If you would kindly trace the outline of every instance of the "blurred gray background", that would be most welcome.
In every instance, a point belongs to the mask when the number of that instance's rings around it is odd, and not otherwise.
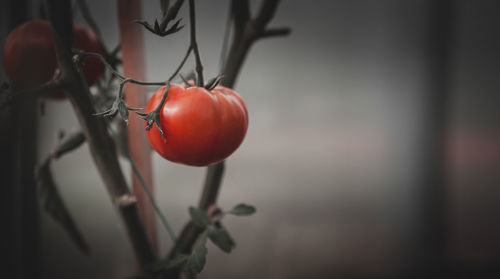
[[[423,178],[427,164],[421,160],[428,128],[432,124],[434,84],[444,82],[448,90],[441,150],[446,158],[443,176],[445,181],[446,254],[449,261],[472,264],[498,263],[500,259],[500,227],[498,223],[500,171],[500,35],[499,3],[495,1],[448,1],[454,6],[449,13],[452,24],[447,39],[447,71],[435,71],[440,52],[429,46],[436,28],[431,16],[435,8],[434,1],[366,0],[305,1],[283,0],[270,26],[290,26],[293,32],[289,37],[260,40],[252,48],[235,87],[247,104],[250,120],[248,134],[241,147],[229,158],[219,202],[223,209],[244,201],[257,207],[257,214],[250,217],[227,217],[224,222],[237,242],[237,248],[230,254],[224,254],[210,244],[206,267],[200,278],[385,278],[411,266],[417,232],[422,225],[418,209],[428,201]],[[63,196],[93,250],[90,258],[81,254],[55,222],[43,213],[41,217],[43,278],[123,278],[133,273],[136,267],[132,252],[121,224],[89,155],[88,148],[84,147],[54,163],[55,177]],[[188,218],[188,206],[197,204],[206,169],[170,163],[154,153],[153,170],[157,201],[175,230],[179,231]],[[197,1],[198,41],[207,77],[218,74],[218,62],[229,1]],[[171,74],[188,45],[188,28],[174,35],[161,38],[144,32],[147,80],[163,80]],[[69,102],[46,101],[45,116],[38,118],[39,161],[55,146],[57,130],[75,131],[78,125]],[[87,1],[109,47],[114,47],[119,41],[116,1]],[[149,20],[159,16],[158,1],[143,1],[143,16]],[[157,226],[162,254],[172,246],[163,227]],[[190,59],[183,72],[191,70],[195,63]],[[180,11],[187,25],[187,6]],[[130,173],[128,162],[121,160],[124,171]],[[252,7],[257,8],[260,1],[251,1]],[[76,15],[76,22],[83,22],[82,16]]]

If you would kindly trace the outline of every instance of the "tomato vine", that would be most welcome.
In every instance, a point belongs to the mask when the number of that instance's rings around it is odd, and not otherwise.
[[[53,0],[46,0],[54,41],[60,73],[47,83],[31,91],[35,94],[61,88],[66,89],[81,125],[83,134],[89,145],[91,153],[113,201],[122,217],[136,255],[142,270],[147,272],[156,259],[138,216],[135,199],[128,189],[118,162],[113,142],[107,130],[108,123],[101,118],[117,114],[127,122],[130,110],[146,121],[146,130],[149,131],[154,124],[164,139],[165,137],[160,117],[161,111],[167,101],[172,82],[178,75],[190,55],[194,53],[195,67],[194,89],[207,90],[217,90],[219,83],[224,87],[232,88],[244,60],[251,46],[257,39],[288,34],[290,30],[286,28],[268,29],[267,25],[273,16],[279,0],[264,0],[256,17],[251,17],[248,0],[231,0],[231,16],[234,27],[233,39],[223,70],[224,77],[218,76],[204,83],[203,67],[196,37],[195,14],[195,0],[189,0],[190,41],[185,55],[174,72],[167,80],[156,82],[142,81],[127,77],[116,71],[116,63],[120,61],[109,59],[117,49],[111,52],[105,49],[103,54],[75,50],[70,52],[72,30],[68,26],[73,25],[69,4]],[[172,250],[166,259],[170,264],[161,272],[166,272],[171,277],[177,277],[181,269],[187,269],[189,274],[200,272],[204,265],[206,252],[205,244],[208,238],[224,251],[229,252],[232,247],[229,234],[220,226],[221,214],[217,215],[216,203],[225,163],[221,162],[209,167],[206,180],[198,207],[190,210],[192,220],[185,226]],[[97,112],[87,85],[81,78],[76,70],[87,57],[97,57],[119,82],[119,89],[111,107],[101,112]],[[125,102],[123,90],[127,83],[131,83],[143,86],[165,86],[159,103],[147,113],[139,112],[140,108],[129,107]],[[178,0],[169,8],[168,1],[161,0],[162,16],[161,21],[155,20],[153,24],[143,21],[137,22],[151,32],[162,37],[182,30],[181,20],[175,18],[184,1]],[[236,215],[247,215],[254,212],[253,207],[241,205],[227,212]],[[210,220],[200,228],[199,216],[206,216]],[[162,215],[153,198],[149,196],[159,215]],[[82,5],[84,16],[89,17],[86,6]],[[215,209],[210,214],[209,208]],[[181,263],[173,266],[172,262]],[[186,87],[191,86],[187,80]],[[180,255],[181,259],[174,260]],[[227,52],[223,50],[224,57]]]

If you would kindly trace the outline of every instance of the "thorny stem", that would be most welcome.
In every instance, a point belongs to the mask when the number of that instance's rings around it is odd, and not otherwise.
[[[191,43],[190,44],[195,56],[196,66],[195,71],[196,69],[197,75],[197,80],[196,85],[202,87],[204,84],[203,71],[203,67],[202,65],[200,56],[196,39],[195,13],[195,7],[194,0],[189,0],[189,6],[190,28],[190,39]]]

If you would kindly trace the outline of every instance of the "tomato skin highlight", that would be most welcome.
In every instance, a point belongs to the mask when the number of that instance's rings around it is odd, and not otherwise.
[[[57,62],[51,28],[47,21],[39,20],[31,20],[15,28],[8,36],[3,51],[3,64],[7,77],[14,88],[24,90],[31,90],[42,85],[52,79],[57,68]],[[74,27],[74,40],[75,48],[90,52],[103,53],[96,35],[89,28],[78,25]],[[98,59],[94,57],[88,57],[81,68],[89,86],[94,85],[102,75],[104,68]],[[44,97],[58,100],[66,98],[64,91],[55,91],[44,94]]]
[[[248,126],[248,113],[244,101],[235,91],[220,85],[210,91],[201,87],[191,87],[187,88],[183,85],[171,84],[167,98],[160,112],[160,123],[165,136],[164,140],[155,125],[146,133],[151,144],[158,154],[170,161],[193,166],[205,166],[222,161],[234,152],[240,145],[245,137]],[[153,94],[147,105],[146,111],[151,113],[159,104],[166,87],[162,87]]]

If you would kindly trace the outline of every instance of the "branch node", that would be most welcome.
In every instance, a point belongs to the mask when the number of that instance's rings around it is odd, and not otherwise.
[[[115,201],[116,206],[120,208],[127,207],[133,205],[137,202],[137,200],[135,196],[129,193],[126,193],[116,198]]]

